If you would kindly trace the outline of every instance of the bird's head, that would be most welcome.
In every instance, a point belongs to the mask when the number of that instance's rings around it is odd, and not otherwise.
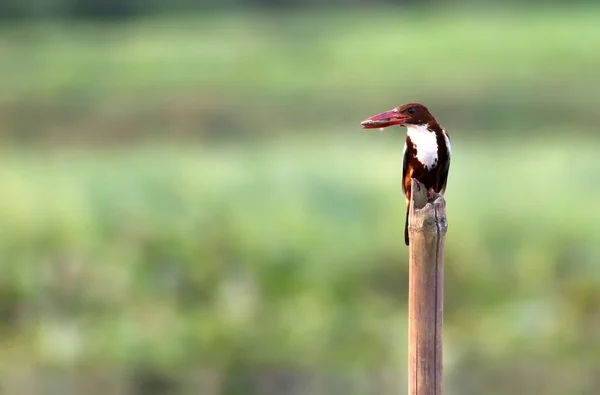
[[[391,110],[383,112],[368,118],[361,123],[362,127],[365,129],[383,128],[396,125],[427,125],[436,122],[434,117],[424,105],[417,103],[409,103],[397,107]]]

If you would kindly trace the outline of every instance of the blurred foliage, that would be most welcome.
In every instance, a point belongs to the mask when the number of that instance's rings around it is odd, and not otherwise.
[[[281,373],[355,372],[369,375],[397,370],[395,385],[402,385],[406,351],[407,261],[402,239],[404,207],[399,188],[397,166],[401,136],[374,134],[340,145],[338,141],[275,143],[259,147],[185,148],[178,146],[97,153],[75,150],[68,153],[4,152],[0,164],[3,191],[0,207],[4,237],[0,241],[4,362],[23,366],[62,367],[82,366],[94,369],[139,369],[165,379],[169,387],[181,382],[178,375],[192,371],[217,373],[226,394],[281,393],[258,390],[255,382],[243,384],[243,372],[268,371],[268,382]],[[598,213],[581,204],[566,204],[566,194],[556,193],[584,183],[598,169],[593,159],[598,143],[587,147],[552,144],[533,152],[530,147],[480,146],[459,142],[448,193],[450,229],[447,241],[445,335],[449,393],[479,394],[498,381],[498,395],[528,388],[528,393],[592,393],[600,354],[600,297]],[[586,202],[600,200],[600,186],[585,190]]]
[[[381,7],[400,6],[407,7],[444,6],[446,2],[439,0],[173,0],[167,1],[153,0],[4,0],[0,4],[0,18],[9,19],[36,19],[45,18],[108,20],[117,20],[170,12],[197,12],[235,8],[240,9],[256,9],[266,11],[286,11],[310,8],[333,8],[358,6],[371,7]],[[505,5],[519,6],[523,3],[515,0],[454,0],[450,2],[454,7],[461,5],[469,8],[494,5]],[[562,4],[557,0],[532,0],[528,4]],[[568,4],[595,4],[593,0],[573,0]]]
[[[598,121],[598,95],[593,87],[600,85],[600,55],[600,30],[595,9],[574,9],[562,11],[532,10],[516,14],[507,12],[383,13],[379,11],[320,13],[291,13],[274,17],[259,13],[217,14],[205,17],[159,18],[113,25],[41,23],[0,27],[0,105],[0,133],[17,139],[88,140],[97,136],[112,141],[144,136],[165,135],[223,137],[270,137],[293,123],[308,133],[339,126],[355,128],[358,115],[407,100],[425,102],[458,133],[477,129],[477,135],[536,133],[548,125],[570,128],[575,120],[578,132],[595,132]]]
[[[364,10],[283,13],[239,12],[160,17],[105,24],[60,21],[12,22],[0,26],[0,118],[3,147],[0,156],[0,344],[0,393],[53,394],[178,394],[239,395],[399,393],[406,385],[407,254],[401,238],[405,211],[399,183],[403,132],[365,133],[358,128],[362,118],[408,100],[426,102],[451,134],[454,154],[447,195],[450,228],[446,245],[445,366],[447,394],[595,394],[600,386],[600,213],[593,207],[600,197],[597,131],[600,77],[600,32],[597,8],[472,10],[457,8],[451,12]],[[101,3],[79,2],[84,9]]]

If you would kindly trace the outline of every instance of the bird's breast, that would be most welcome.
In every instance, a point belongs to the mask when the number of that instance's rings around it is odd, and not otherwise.
[[[430,130],[425,126],[418,125],[412,126],[407,128],[407,133],[416,151],[415,155],[417,160],[427,169],[430,169],[437,165],[438,159],[438,145],[436,133]]]

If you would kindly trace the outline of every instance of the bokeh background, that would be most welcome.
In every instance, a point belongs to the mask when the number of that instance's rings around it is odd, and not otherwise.
[[[445,383],[447,395],[558,394],[600,394],[600,135],[600,7],[593,2],[427,1],[182,0],[164,1],[90,0],[1,0],[0,11],[0,386],[1,394],[344,395],[402,394],[406,391],[407,335],[407,250],[403,244],[404,202],[400,189],[403,128],[367,132],[360,129],[360,120],[407,101],[425,102],[451,135],[454,154],[447,193],[449,228],[446,244]]]

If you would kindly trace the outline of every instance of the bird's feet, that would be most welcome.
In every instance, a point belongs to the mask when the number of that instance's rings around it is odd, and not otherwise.
[[[433,188],[429,188],[428,191],[428,200],[432,202],[434,198],[435,192]]]

